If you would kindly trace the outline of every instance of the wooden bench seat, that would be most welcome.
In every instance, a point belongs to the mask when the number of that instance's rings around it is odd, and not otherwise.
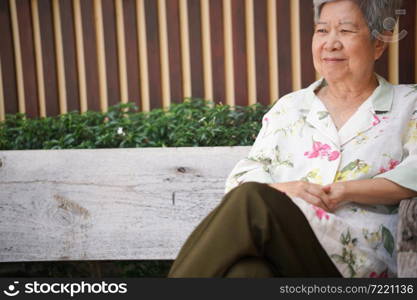
[[[250,147],[187,147],[183,148],[146,148],[124,149],[0,151],[0,262],[83,260],[113,260],[174,259],[182,244],[193,229],[219,202],[223,196],[225,179],[236,163],[248,153]],[[401,218],[398,230],[399,237],[397,245],[398,252],[399,276],[408,277],[417,277],[417,200],[403,200],[400,205]]]

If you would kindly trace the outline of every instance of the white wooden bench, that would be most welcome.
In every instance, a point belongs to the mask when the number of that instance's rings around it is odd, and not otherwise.
[[[250,147],[194,147],[190,148],[155,148],[76,150],[46,150],[0,151],[0,262],[47,261],[111,260],[174,259],[182,244],[193,229],[218,203],[223,195],[225,179],[237,161],[247,154]],[[400,209],[401,219],[398,231],[399,236],[398,249],[399,277],[417,277],[417,201],[401,201]]]

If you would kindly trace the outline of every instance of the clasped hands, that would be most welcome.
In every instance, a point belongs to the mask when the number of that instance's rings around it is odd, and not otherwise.
[[[344,182],[337,182],[324,186],[303,181],[290,181],[292,182],[274,183],[268,185],[290,196],[294,197],[298,197],[328,212],[332,212],[347,201],[347,191],[346,186]]]

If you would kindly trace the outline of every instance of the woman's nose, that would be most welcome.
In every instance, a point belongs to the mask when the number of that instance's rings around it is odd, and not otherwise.
[[[342,48],[342,44],[341,42],[335,34],[330,34],[325,42],[324,48],[326,49],[324,50],[331,51],[339,50]]]

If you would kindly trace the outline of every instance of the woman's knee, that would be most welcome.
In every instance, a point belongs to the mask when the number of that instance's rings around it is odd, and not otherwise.
[[[260,203],[264,204],[270,200],[276,201],[279,196],[285,195],[274,189],[267,184],[256,182],[246,182],[241,184],[237,187],[228,193],[230,194],[227,200],[228,201],[234,202],[239,205],[256,204]]]
[[[258,257],[246,257],[239,260],[233,265],[229,269],[224,276],[228,278],[267,278],[274,277],[274,273],[269,263],[265,259]]]

